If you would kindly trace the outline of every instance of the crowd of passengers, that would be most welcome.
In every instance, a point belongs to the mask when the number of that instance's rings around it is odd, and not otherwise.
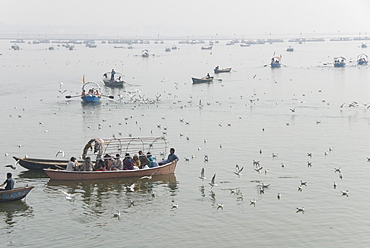
[[[132,157],[131,157],[129,153],[126,153],[124,159],[121,158],[120,154],[116,154],[114,158],[111,155],[107,154],[102,158],[98,159],[95,164],[92,162],[90,157],[86,157],[83,163],[80,165],[75,157],[71,157],[71,158],[67,165],[66,170],[69,171],[99,171],[122,170],[136,170],[157,167],[166,164],[175,160],[178,161],[178,157],[174,154],[175,150],[174,148],[171,148],[167,159],[160,161],[157,164],[149,151],[146,155],[141,151],[140,151]]]

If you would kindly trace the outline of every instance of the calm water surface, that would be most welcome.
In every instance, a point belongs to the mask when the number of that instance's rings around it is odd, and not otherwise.
[[[7,247],[84,247],[88,246],[121,247],[368,247],[370,226],[368,183],[370,179],[369,148],[370,113],[366,104],[370,103],[369,67],[357,67],[354,62],[358,54],[366,52],[358,42],[328,42],[297,44],[282,43],[259,45],[244,48],[237,45],[227,47],[225,40],[215,45],[212,51],[200,49],[201,45],[181,45],[174,41],[167,41],[163,44],[136,45],[134,50],[116,49],[110,44],[99,44],[95,50],[78,44],[73,51],[51,44],[20,44],[21,51],[10,51],[11,42],[0,41],[1,92],[0,127],[3,141],[0,145],[0,176],[10,171],[2,165],[14,163],[12,156],[24,156],[53,159],[58,150],[64,150],[67,158],[80,155],[84,145],[90,138],[120,136],[160,136],[166,127],[169,146],[175,147],[180,160],[175,175],[158,176],[149,181],[131,179],[79,182],[51,182],[44,173],[28,171],[19,166],[13,171],[17,186],[29,185],[36,186],[24,201],[0,205],[0,215],[2,219],[0,243]],[[80,94],[83,74],[90,81],[100,81],[103,73],[112,69],[124,73],[128,86],[124,90],[103,88],[107,94],[115,96],[115,100],[103,99],[101,104],[93,106],[82,105],[79,98],[65,99],[65,95]],[[190,77],[202,77],[216,66],[233,68],[231,73],[216,75],[213,84],[192,85]],[[267,66],[273,53],[283,56],[281,69],[272,69]],[[138,97],[153,99],[160,94],[160,101],[153,104],[132,102],[127,92]],[[347,57],[347,68],[336,68],[322,63],[331,63],[336,56]],[[236,164],[245,167],[240,178],[233,173]],[[259,160],[263,169],[260,174],[254,170],[253,160]],[[148,49],[153,56],[143,59],[140,55],[143,49]],[[270,184],[263,195],[258,192],[261,183]],[[217,186],[212,189],[208,183],[215,173]],[[302,192],[298,192],[299,180],[308,181]],[[124,186],[136,184],[134,192],[127,193]],[[166,53],[164,47],[176,45],[180,48]],[[203,181],[198,178],[204,166],[207,179]],[[75,194],[74,200],[68,200],[62,191]],[[111,216],[118,210],[122,211],[120,220]],[[295,212],[297,207],[305,207],[304,214]],[[342,171],[343,179],[333,169],[339,167]],[[289,45],[294,46],[295,52],[285,52]],[[342,196],[342,190],[349,190],[349,197]],[[217,204],[224,204],[224,209],[217,210]],[[55,51],[46,50],[51,45],[55,46]],[[204,155],[208,155],[210,162],[204,162]],[[178,209],[171,209],[173,203],[178,204]],[[348,107],[354,101],[359,104],[354,107]],[[254,198],[257,202],[255,206],[249,204]],[[283,196],[277,200],[278,192]],[[309,160],[313,167],[307,166]]]

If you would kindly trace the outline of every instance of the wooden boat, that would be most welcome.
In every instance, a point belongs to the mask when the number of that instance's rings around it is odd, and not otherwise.
[[[22,199],[27,196],[27,194],[35,187],[31,186],[25,186],[27,187],[22,187],[16,188],[9,190],[0,190],[0,203],[9,202],[18,200]]]
[[[216,74],[221,73],[231,72],[231,69],[233,68],[229,68],[219,69],[218,65],[214,70],[215,75]]]
[[[277,57],[273,57],[271,60],[271,63],[270,64],[271,68],[280,68],[281,64],[280,65],[281,56]]]
[[[334,67],[345,67],[346,63],[345,64],[346,59],[343,57],[335,57],[334,60]]]
[[[103,79],[103,81],[104,85],[109,87],[116,88],[120,88],[124,87],[125,81],[121,80],[118,80],[116,79],[113,81],[109,79]]]
[[[294,48],[290,46],[286,49],[286,51],[291,52],[295,51],[294,50]]]
[[[51,180],[88,180],[107,179],[124,178],[135,177],[150,176],[153,174],[158,175],[173,174],[177,165],[177,161],[174,161],[161,166],[151,168],[135,170],[127,170],[105,171],[72,171],[49,169],[44,169],[45,173],[48,175]]]
[[[357,64],[360,65],[367,65],[368,63],[368,56],[365,54],[361,54],[357,56]]]
[[[26,158],[22,158],[14,156],[13,157],[17,162],[18,164],[27,169],[32,170],[37,170],[41,171],[48,168],[55,169],[61,169],[61,168],[65,169],[67,165],[68,161],[69,160],[60,160],[46,159]]]
[[[201,78],[196,78],[192,77],[193,84],[208,83],[214,82],[213,81],[213,77],[208,77],[210,78],[205,77]]]

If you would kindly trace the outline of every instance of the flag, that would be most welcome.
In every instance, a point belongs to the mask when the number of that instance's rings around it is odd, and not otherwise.
[[[85,83],[85,75],[83,75],[82,80],[83,83]]]

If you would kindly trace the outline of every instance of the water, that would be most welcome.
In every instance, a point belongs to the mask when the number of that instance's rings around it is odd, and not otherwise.
[[[113,49],[114,45],[100,43],[95,50],[77,44],[74,52],[55,45],[55,51],[46,50],[51,44],[20,44],[21,51],[11,51],[9,41],[0,41],[1,90],[0,127],[3,140],[0,144],[1,164],[13,164],[12,155],[53,159],[58,150],[64,150],[67,158],[81,155],[85,142],[95,137],[129,136],[160,136],[166,126],[169,146],[175,147],[180,160],[175,174],[140,182],[130,179],[83,182],[50,182],[44,173],[26,171],[18,165],[13,174],[18,186],[29,184],[35,187],[24,201],[0,205],[0,215],[4,221],[1,227],[1,243],[7,247],[38,247],[42,244],[49,247],[84,246],[139,247],[247,247],[366,247],[370,227],[367,219],[369,166],[366,156],[370,156],[368,138],[370,119],[366,104],[370,98],[368,67],[357,67],[350,64],[344,68],[333,68],[322,63],[331,63],[336,56],[345,56],[348,62],[367,50],[359,48],[359,42],[329,42],[294,44],[283,43],[259,45],[248,47],[226,46],[226,40],[215,45],[212,51],[200,49],[201,45],[181,45],[174,41],[167,41],[163,44],[136,45],[134,49]],[[115,100],[103,99],[100,105],[90,106],[82,105],[79,98],[68,100],[63,96],[79,94],[82,86],[82,75],[88,80],[99,81],[104,73],[112,69],[125,74],[125,79],[130,85],[125,89],[145,98],[155,99],[155,95],[161,94],[161,101],[155,104],[132,103],[122,90],[105,89],[107,94],[115,95]],[[218,74],[212,84],[192,85],[190,77],[202,77],[216,66],[233,68],[232,73]],[[267,66],[273,53],[283,56],[281,69],[272,69]],[[260,174],[254,170],[253,160],[259,160],[264,168]],[[233,173],[236,164],[245,167],[240,178]],[[135,192],[126,193],[124,187],[136,182]],[[212,189],[208,183],[214,173],[218,185]],[[175,44],[181,49],[165,53],[164,48]],[[261,183],[270,184],[263,195],[258,193]],[[67,200],[61,190],[75,194],[74,200]],[[144,48],[154,55],[144,59],[140,55]],[[301,193],[297,191],[301,179],[308,182]],[[202,181],[198,178],[204,166],[207,179]],[[9,169],[0,165],[0,175],[5,175]],[[118,210],[122,211],[120,220],[111,216]],[[342,168],[343,180],[333,169]],[[305,207],[304,214],[295,212],[297,207]],[[296,50],[291,53],[285,51],[290,44]],[[342,196],[341,190],[349,190],[349,197]],[[225,210],[217,209],[217,204],[223,203]],[[355,100],[360,106],[348,107]],[[257,202],[255,207],[249,203],[254,198]],[[118,100],[118,93],[125,95],[124,99]],[[175,202],[179,205],[178,209],[170,208]],[[204,162],[204,155],[208,155],[210,162]],[[134,206],[129,206],[130,199],[134,201]],[[274,159],[271,153],[279,153]],[[308,161],[312,162],[312,167],[307,166]],[[58,90],[67,90],[63,95]],[[199,108],[200,99],[204,107]],[[333,189],[334,181],[339,185]],[[277,200],[278,192],[283,196]]]

